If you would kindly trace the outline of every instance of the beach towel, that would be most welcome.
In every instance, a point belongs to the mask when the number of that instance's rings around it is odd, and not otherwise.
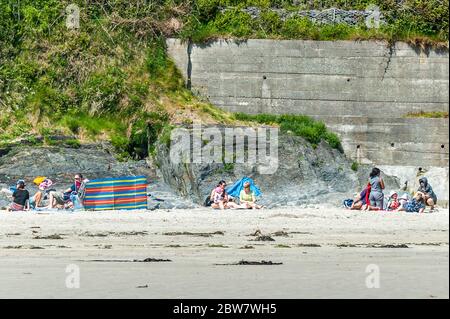
[[[255,185],[253,180],[252,179],[248,177],[244,177],[236,182],[232,185],[227,188],[226,191],[228,195],[235,198],[239,198],[239,197],[241,190],[243,190],[245,182],[249,182],[251,191],[256,195],[254,196],[259,196],[262,194],[259,188]]]
[[[86,185],[84,191],[83,205],[86,210],[124,210],[147,209],[147,181],[145,176],[128,176],[126,177],[110,178],[98,179],[89,181]]]

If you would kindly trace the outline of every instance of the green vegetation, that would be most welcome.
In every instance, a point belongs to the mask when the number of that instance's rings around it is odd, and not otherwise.
[[[303,115],[297,115],[289,114],[285,115],[263,114],[251,115],[243,113],[235,113],[234,115],[236,120],[247,122],[255,122],[268,125],[279,125],[281,132],[287,133],[302,137],[304,138],[315,146],[323,140],[327,142],[332,147],[342,151],[342,147],[339,139],[337,135],[328,131],[324,123]]]
[[[209,39],[234,37],[239,38],[311,39],[316,40],[344,40],[381,39],[392,42],[401,40],[419,45],[443,45],[448,46],[448,0],[406,0],[401,2],[397,1],[375,0],[358,0],[354,1],[342,0],[327,0],[297,1],[298,5],[293,5],[294,1],[284,0],[248,0],[244,1],[232,0],[198,0],[195,9],[182,33],[183,37],[190,38],[195,42],[201,42]],[[282,8],[288,11],[308,10],[313,9],[320,10],[334,7],[346,10],[364,10],[371,4],[377,5],[383,13],[386,24],[377,29],[368,29],[364,22],[354,27],[343,24],[319,25],[312,22],[306,18],[298,17],[293,17],[283,20],[269,8]],[[241,9],[251,6],[258,7],[262,11],[260,16],[255,19]],[[224,12],[219,11],[219,6],[232,8]]]
[[[315,145],[323,139],[338,149],[340,144],[336,135],[327,132],[324,125],[300,116],[269,117],[264,115],[254,118],[225,112],[198,98],[185,88],[182,77],[166,53],[165,38],[170,36],[195,41],[203,41],[214,38],[272,38],[329,40],[342,39],[370,39],[403,40],[418,44],[446,45],[448,41],[448,0],[406,0],[400,5],[395,1],[367,0],[347,1],[343,0],[303,1],[296,7],[288,0],[153,0],[107,0],[87,2],[83,0],[11,0],[0,2],[0,144],[5,145],[14,140],[25,140],[31,143],[60,143],[53,140],[51,135],[63,135],[76,137],[61,143],[75,147],[87,141],[110,140],[121,159],[142,158],[155,152],[154,143],[158,138],[169,144],[171,128],[180,124],[190,124],[196,119],[208,124],[220,123],[233,124],[241,120],[280,125],[282,131],[302,136]],[[267,8],[276,7],[291,10],[337,7],[344,9],[363,9],[370,3],[378,4],[387,15],[388,24],[377,30],[367,30],[364,25],[353,27],[342,25],[317,25],[306,19],[294,18],[283,21]],[[76,30],[66,28],[66,8],[70,3],[80,7],[80,28]],[[254,5],[262,9],[261,17],[255,20],[239,9]],[[219,7],[235,7],[223,13]]]
[[[42,136],[45,144],[77,146],[84,141],[109,140],[115,147],[120,159],[142,158],[155,152],[154,142],[160,137],[168,143],[172,126],[196,119],[211,123],[226,121],[226,113],[194,97],[184,86],[184,82],[173,62],[166,56],[165,36],[176,35],[178,29],[190,10],[185,2],[136,0],[131,2],[121,0],[92,2],[86,7],[86,1],[34,0],[0,2],[0,131],[0,140],[3,145],[30,136]],[[66,26],[65,7],[73,2],[80,7],[80,29],[70,31]],[[76,136],[77,141],[62,142],[51,140],[50,135]]]
[[[448,118],[448,112],[444,112],[440,111],[430,112],[421,111],[419,112],[411,112],[405,115],[405,117],[410,118]]]
[[[356,170],[357,172],[359,168],[359,164],[357,162],[353,162],[351,166],[351,169],[356,172]]]

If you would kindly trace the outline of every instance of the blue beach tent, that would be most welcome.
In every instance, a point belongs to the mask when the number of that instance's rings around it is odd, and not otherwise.
[[[262,194],[259,188],[257,187],[252,179],[248,177],[244,177],[236,182],[232,185],[228,187],[227,187],[226,191],[228,195],[235,198],[239,198],[241,190],[244,188],[244,183],[246,182],[250,182],[250,188],[252,192],[254,192],[255,196],[259,196]]]

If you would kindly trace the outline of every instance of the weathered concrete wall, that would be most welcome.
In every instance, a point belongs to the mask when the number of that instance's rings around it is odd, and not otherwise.
[[[406,44],[400,42],[391,50],[382,42],[366,42],[338,41],[334,42],[251,40],[241,43],[218,41],[205,45],[194,45],[189,47],[172,38],[168,42],[169,52],[187,79],[191,80],[192,88],[208,98],[214,104],[232,112],[263,113],[295,113],[309,115],[322,120],[331,128],[342,136],[345,150],[349,156],[382,164],[396,164],[448,166],[448,119],[420,119],[403,118],[408,112],[431,111],[448,111],[449,86],[449,73],[448,52],[419,53]]]
[[[228,111],[252,113],[293,113],[309,115],[326,123],[328,127],[340,135],[347,156],[362,163],[372,163],[378,165],[400,165],[414,167],[449,167],[449,146],[448,119],[405,118],[411,112],[449,111],[449,69],[448,50],[423,52],[414,49],[405,43],[398,43],[391,48],[382,42],[368,41],[305,41],[251,40],[239,42],[220,40],[201,45],[189,45],[174,39],[168,39],[168,51],[194,91],[207,98],[214,104]]]

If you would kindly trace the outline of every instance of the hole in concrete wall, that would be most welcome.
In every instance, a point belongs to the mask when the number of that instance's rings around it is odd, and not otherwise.
[[[359,145],[358,144],[356,148],[359,149],[360,149],[361,146]]]
[[[422,171],[422,167],[419,167],[418,170],[420,173]]]
[[[396,145],[393,143],[390,144],[392,148],[393,147]]]
[[[350,78],[349,79],[348,77],[347,82],[350,82]]]
[[[441,144],[441,148],[444,149],[445,147],[445,145],[443,144]]]
[[[268,78],[264,75],[263,78],[264,80]]]

